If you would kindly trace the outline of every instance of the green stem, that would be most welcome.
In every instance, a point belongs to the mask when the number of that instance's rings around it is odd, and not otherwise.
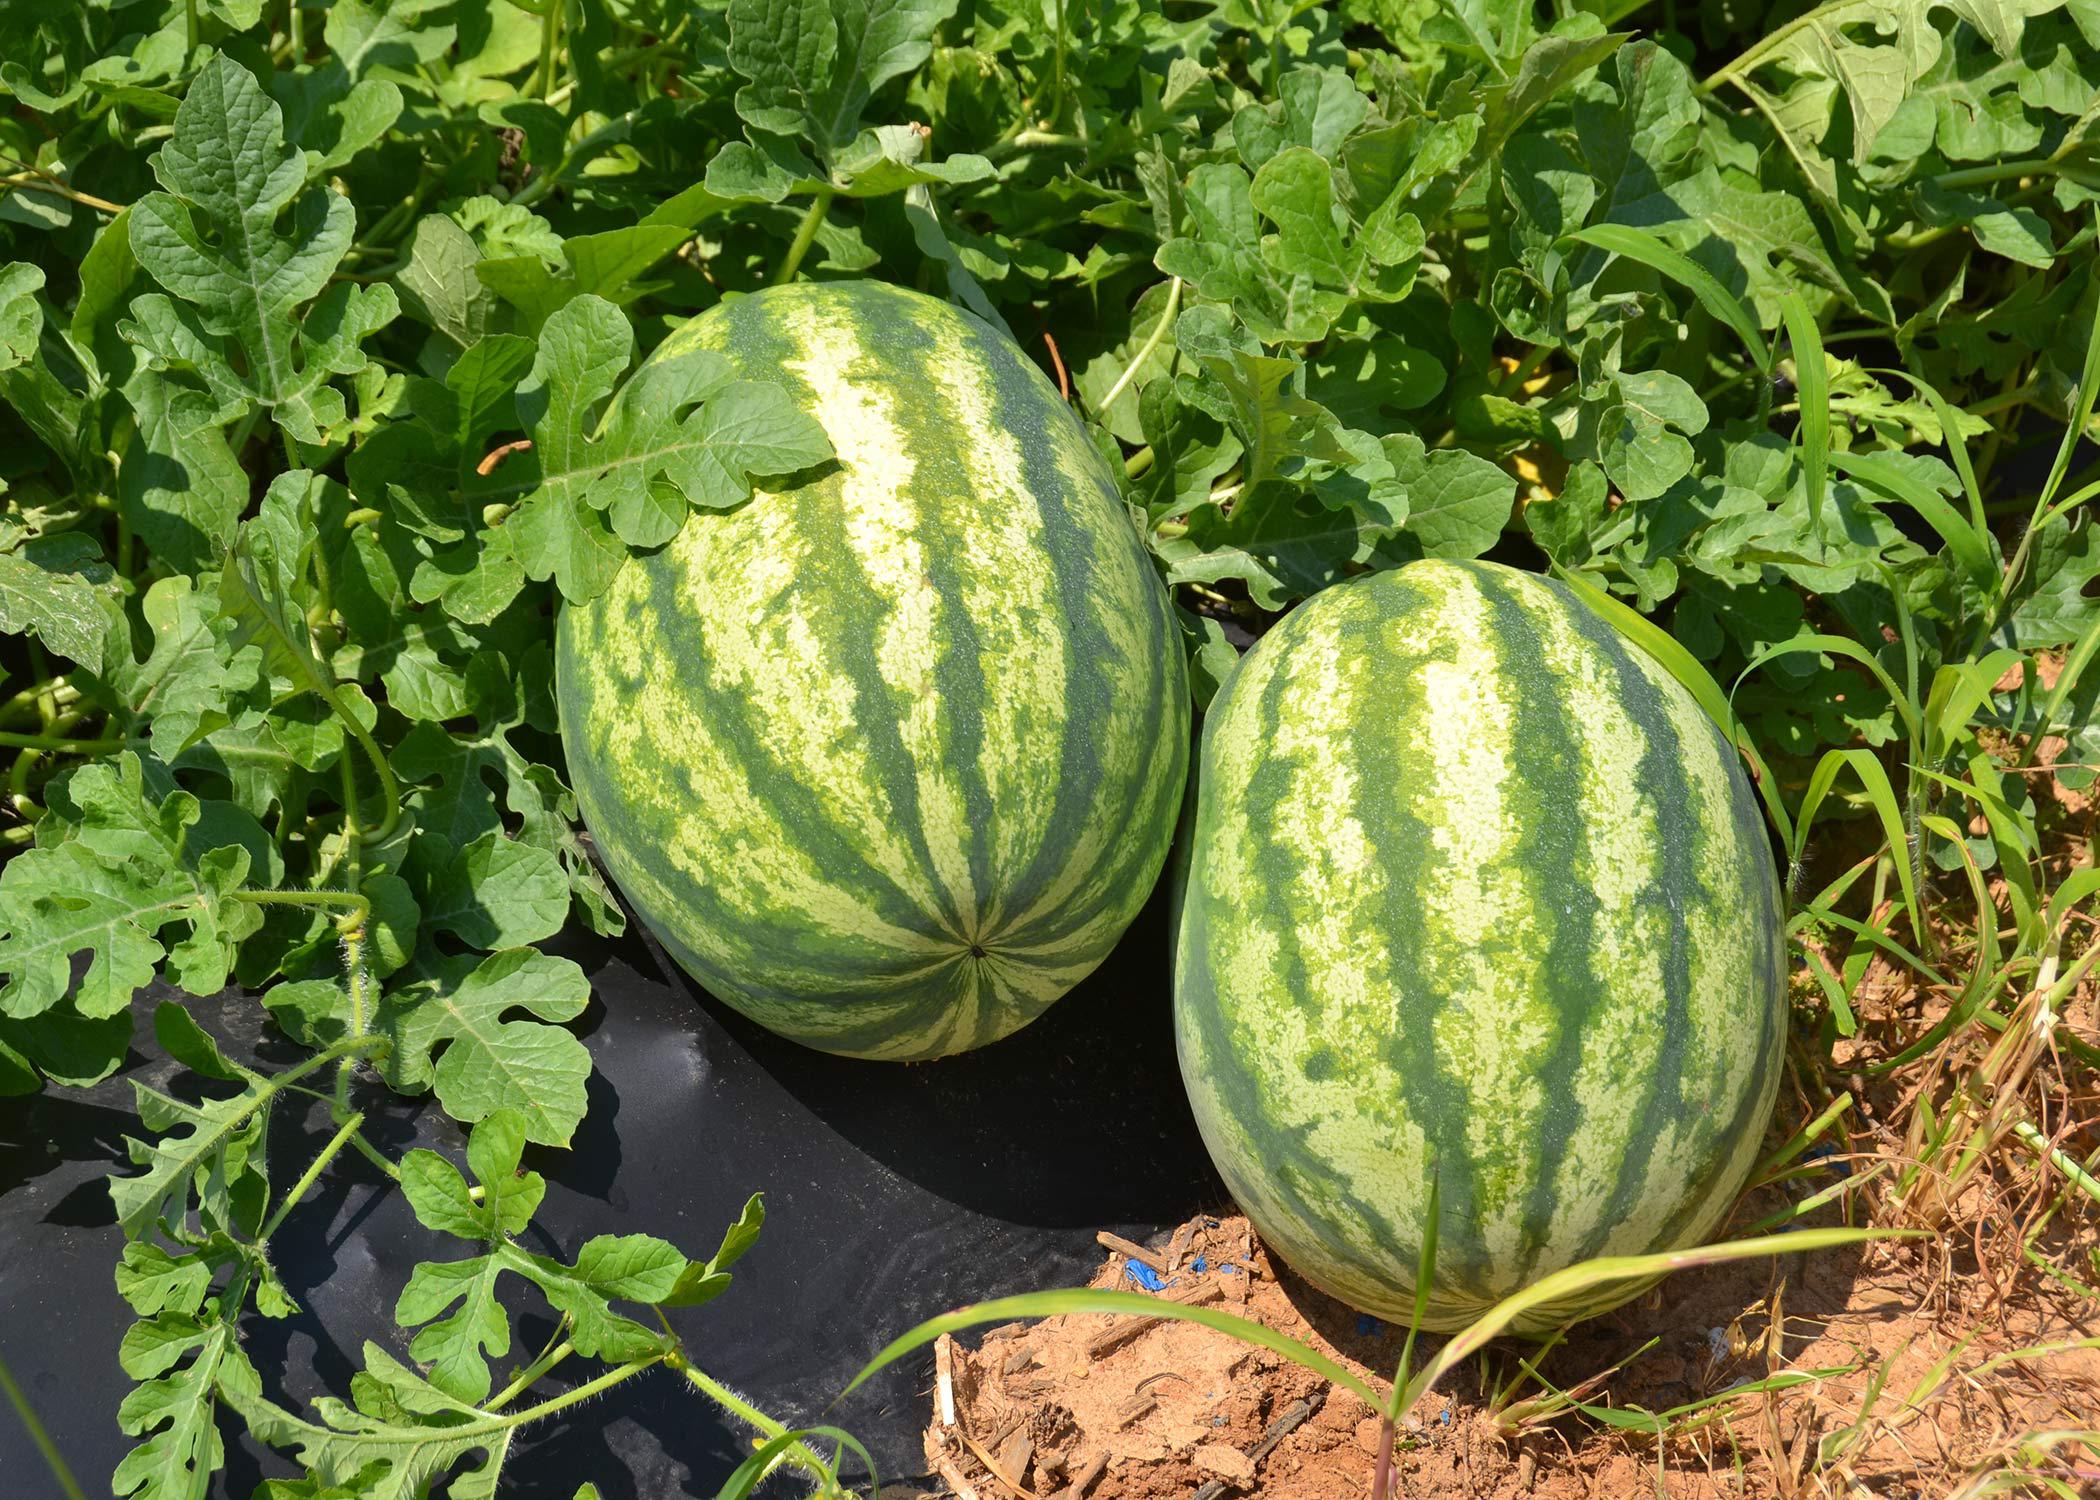
[[[1152,465],[1156,457],[1154,449],[1148,445],[1134,453],[1126,460],[1125,467],[1126,477],[1134,479],[1146,472]]]
[[[1518,391],[1554,353],[1554,346],[1547,344],[1539,344],[1533,346],[1501,382],[1500,388],[1503,393]]]
[[[258,1241],[268,1241],[285,1218],[315,1183],[326,1168],[356,1134],[364,1119],[362,1111],[351,1115],[324,1146],[303,1174],[286,1193],[279,1206],[258,1234]]]
[[[1131,382],[1137,371],[1152,354],[1162,340],[1167,329],[1174,320],[1179,305],[1183,287],[1183,281],[1177,276],[1171,281],[1167,301],[1155,326],[1144,343],[1106,394],[1097,410],[1105,414]]]
[[[69,684],[65,675],[58,675],[23,688],[0,704],[0,722],[20,718],[26,713],[33,713],[41,717],[42,705],[47,701],[56,706],[67,706],[79,699],[79,692]]]
[[[1818,23],[1824,18],[1824,13],[1835,5],[1848,4],[1850,0],[1832,0],[1832,4],[1817,7],[1797,17],[1769,33],[1695,87],[1701,95],[1712,94],[1723,84],[1751,71],[1762,64],[1765,57],[1776,51],[1805,26]]]
[[[2045,1159],[2096,1203],[2100,1203],[2100,1182],[2065,1151],[2055,1146],[2027,1120],[2015,1120],[2012,1125],[2013,1133],[2039,1155]]]
[[[1066,23],[1065,0],[1055,0],[1054,24],[1056,29],[1051,98],[1051,107],[1046,117],[1048,123],[1055,124],[1061,115],[1062,108],[1066,57]]]
[[[287,0],[287,32],[289,40],[291,59],[295,64],[303,60],[304,53],[303,32],[303,18],[301,12],[301,0]]]
[[[2048,158],[2028,158],[1940,173],[1929,180],[1936,186],[1947,190],[1985,185],[2021,177],[2046,173],[2054,175],[2057,164]]]
[[[589,1399],[633,1376],[662,1363],[668,1356],[658,1354],[619,1366],[558,1396],[510,1417],[487,1423],[471,1423],[449,1429],[444,1434],[449,1441],[528,1424]]]
[[[500,1410],[574,1352],[572,1343],[564,1339],[545,1350],[498,1394],[483,1405],[489,1411]]]
[[[780,1438],[787,1430],[785,1426],[756,1408],[732,1390],[692,1365],[681,1352],[667,1356],[668,1363],[707,1398],[769,1439]],[[798,1441],[785,1454],[828,1482],[835,1477],[830,1467],[815,1453]]]
[[[548,0],[547,8],[542,18],[540,54],[535,76],[534,95],[544,101],[551,90],[553,81],[553,60],[561,24],[562,0]]]
[[[116,508],[117,531],[114,561],[119,575],[127,579],[133,577],[133,534],[129,507],[120,502]],[[119,465],[112,454],[111,465],[121,484]]]
[[[67,1500],[85,1500],[83,1491],[4,1361],[0,1358],[0,1389],[4,1391]]]
[[[399,1167],[365,1139],[360,1132],[352,1135],[348,1144],[387,1177],[398,1182],[400,1176]]]
[[[771,279],[772,284],[785,284],[793,279],[827,213],[835,191],[827,187],[819,189],[813,197],[780,265]]]
[[[108,738],[92,740],[73,740],[60,735],[28,734],[0,731],[0,746],[29,750],[67,752],[84,755],[110,754],[123,749],[132,742],[124,738]]]
[[[273,904],[336,907],[355,911],[354,923],[361,926],[369,917],[370,905],[368,899],[357,892],[324,890],[308,891],[267,889],[263,890],[241,889],[230,893],[232,899],[258,904]]]

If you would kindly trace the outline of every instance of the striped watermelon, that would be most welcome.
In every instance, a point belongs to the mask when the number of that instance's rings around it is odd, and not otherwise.
[[[1180,1063],[1201,1131],[1226,1181],[1271,1246],[1316,1285],[1361,1309],[1407,1319],[1433,1167],[1441,1187],[1439,1239],[1426,1327],[1456,1329],[1541,1276],[1588,1257],[1684,1246],[1711,1233],[1745,1183],[1775,1096],[1786,1022],[1780,894],[1756,801],[1730,747],[1686,691],[1557,583],[1489,563],[1424,562],[1326,590],[1288,617],[1246,656],[1205,723],[1192,863],[1180,921],[1176,1005]],[[1605,1309],[1638,1287],[1540,1309],[1518,1327],[1535,1332]]]
[[[710,991],[764,1025],[827,1052],[900,1060],[938,1057],[992,1042],[1031,1021],[1103,959],[1149,894],[1168,849],[1188,762],[1188,691],[1165,593],[1102,461],[1057,391],[1012,343],[966,313],[919,293],[871,282],[796,283],[727,302],[671,335],[656,358],[703,347],[727,355],[737,377],[781,381],[828,432],[838,462],[729,513],[697,513],[667,548],[629,560],[606,595],[561,611],[557,671],[563,741],[584,817],[619,885],[664,946]]]

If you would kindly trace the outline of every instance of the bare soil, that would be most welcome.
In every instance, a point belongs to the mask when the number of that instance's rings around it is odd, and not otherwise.
[[[1538,1403],[1551,1394],[1516,1364],[1535,1348],[1512,1341],[1456,1374],[1404,1421],[1395,1452],[1395,1496],[1576,1497],[1949,1494],[1970,1474],[2003,1464],[2008,1444],[2035,1430],[2100,1426],[2100,1323],[2055,1308],[1983,1306],[1989,1294],[1947,1245],[1880,1245],[1769,1264],[1741,1264],[1683,1273],[1634,1304],[1578,1327],[1539,1367],[1546,1380],[1600,1408],[1666,1413],[1784,1369],[1805,1377],[1779,1393],[1747,1393],[1712,1407],[1703,1425],[1680,1418],[1666,1441]],[[938,1356],[953,1420],[938,1388],[925,1442],[929,1465],[961,1500],[1192,1500],[1326,1500],[1367,1494],[1381,1432],[1370,1407],[1280,1356],[1191,1323],[1075,1315],[990,1330],[974,1349],[946,1341]],[[1398,1358],[1404,1331],[1353,1312],[1273,1263],[1244,1218],[1196,1219],[1150,1252],[1168,1272],[1162,1296],[1237,1311],[1336,1357],[1382,1391]],[[1092,1285],[1135,1289],[1125,1255],[1111,1251]],[[2072,1494],[2099,1493],[2097,1474],[2061,1469]],[[2024,1360],[2015,1350],[2082,1339],[2091,1343]]]

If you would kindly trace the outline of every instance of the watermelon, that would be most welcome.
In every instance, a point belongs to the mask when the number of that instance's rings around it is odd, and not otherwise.
[[[605,594],[560,612],[556,680],[563,744],[584,819],[621,890],[668,951],[709,991],[768,1028],[825,1051],[870,1058],[924,1060],[984,1045],[1030,1022],[1106,956],[1150,893],[1167,852],[1188,764],[1189,692],[1167,596],[1102,458],[1050,381],[1002,333],[933,297],[873,282],[794,283],[725,302],[672,334],[652,358],[708,349],[727,357],[735,377],[779,382],[826,429],[837,459],[731,511],[696,513],[667,547],[629,559]]]
[[[1781,896],[1757,802],[1729,744],[1685,689],[1557,583],[1494,564],[1424,561],[1332,587],[1289,615],[1244,658],[1205,722],[1193,846],[1178,930],[1176,1025],[1179,1059],[1200,1131],[1226,1182],[1269,1244],[1310,1282],[1357,1308],[1401,1321],[1411,1316],[1433,1173],[1442,1197],[1426,1328],[1454,1330],[1542,1276],[1589,1257],[1682,1247],[1712,1233],[1753,1167],[1778,1085],[1786,1021]],[[1536,1333],[1613,1306],[1640,1289],[1623,1284],[1538,1309],[1517,1327]]]

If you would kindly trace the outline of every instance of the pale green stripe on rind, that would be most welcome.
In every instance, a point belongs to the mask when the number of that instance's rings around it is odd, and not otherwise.
[[[1141,904],[1163,861],[1186,762],[1187,690],[1162,591],[1115,491],[1073,417],[1038,370],[980,323],[920,295],[867,283],[787,287],[725,306],[672,335],[657,358],[706,347],[728,354],[739,376],[781,381],[828,431],[838,462],[730,513],[697,515],[664,552],[629,563],[604,598],[563,612],[560,683],[564,734],[583,811],[623,889],[670,949],[711,989],[770,1026],[818,1046],[867,1056],[922,1057],[982,1044],[1023,1024],[1100,962]]]
[[[1741,1185],[1776,1087],[1781,997],[1776,886],[1751,792],[1691,698],[1552,584],[1491,565],[1420,564],[1327,591],[1296,611],[1247,657],[1210,716],[1179,948],[1176,1031],[1196,1117],[1229,1184],[1274,1246],[1312,1279],[1362,1308],[1405,1317],[1432,1161],[1440,1173],[1445,1214],[1431,1324],[1457,1327],[1509,1292],[1584,1255],[1684,1242],[1708,1231]]]

